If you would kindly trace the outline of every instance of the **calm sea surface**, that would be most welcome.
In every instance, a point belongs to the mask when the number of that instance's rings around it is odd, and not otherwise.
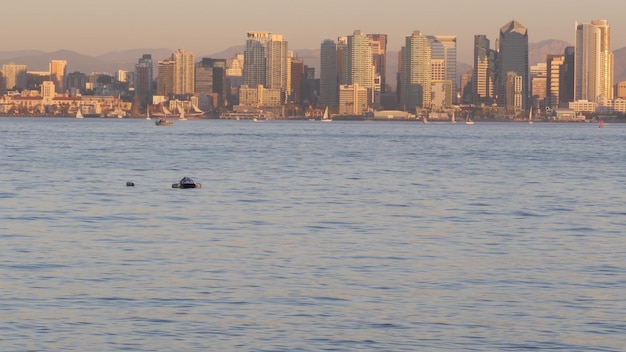
[[[349,351],[626,351],[626,124],[553,124],[479,123],[475,125],[374,122],[261,122],[212,120],[176,121],[173,127],[156,127],[153,120],[0,118],[0,351]],[[170,186],[184,176],[193,177],[203,188],[181,191]]]

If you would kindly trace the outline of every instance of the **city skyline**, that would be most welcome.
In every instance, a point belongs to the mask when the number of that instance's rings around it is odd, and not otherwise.
[[[626,22],[618,16],[626,10],[626,2],[615,0],[604,1],[602,8],[587,0],[567,8],[560,4],[531,0],[521,5],[490,0],[479,0],[472,2],[445,0],[427,6],[406,1],[395,0],[387,1],[383,10],[379,2],[364,0],[357,6],[351,3],[340,3],[323,0],[304,5],[282,0],[267,0],[261,3],[253,2],[234,7],[228,4],[204,2],[197,0],[189,0],[181,5],[168,6],[169,2],[140,0],[129,2],[112,0],[93,9],[93,4],[72,0],[56,3],[33,0],[27,13],[16,1],[3,5],[4,13],[15,13],[21,16],[6,16],[3,22],[4,30],[15,29],[16,35],[7,36],[0,47],[0,51],[34,50],[53,51],[65,49],[92,55],[131,49],[150,48],[182,48],[200,55],[215,53],[241,44],[244,33],[251,31],[264,31],[283,34],[290,44],[290,50],[319,48],[321,41],[352,33],[357,29],[367,33],[382,33],[388,35],[387,51],[399,51],[406,36],[417,30],[428,35],[455,35],[458,39],[458,61],[471,63],[473,52],[473,35],[484,34],[490,38],[497,38],[499,28],[508,21],[516,20],[528,27],[530,43],[534,43],[549,39],[558,39],[573,44],[575,40],[575,22],[586,23],[598,18],[606,19],[613,26],[612,51],[626,46]]]

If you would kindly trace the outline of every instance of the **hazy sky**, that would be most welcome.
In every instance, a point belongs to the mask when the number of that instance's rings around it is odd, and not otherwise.
[[[529,42],[538,42],[545,39],[561,39],[573,44],[575,22],[589,22],[594,19],[607,19],[611,26],[613,50],[626,46],[626,0],[587,1],[579,0],[572,2],[561,0],[440,0],[430,1],[408,0],[251,0],[229,1],[195,0],[111,0],[104,1],[82,0],[32,0],[3,3],[0,25],[4,34],[0,43],[0,51],[31,49],[50,51],[65,49],[90,55],[135,48],[182,48],[192,51],[198,56],[219,52],[231,46],[245,44],[246,31],[266,31],[283,35],[288,42],[290,50],[318,48],[323,39],[335,39],[359,29],[367,33],[386,33],[389,39],[388,50],[397,52],[403,44],[404,37],[417,29],[425,34],[457,36],[459,61],[470,63],[473,49],[473,35],[486,34],[494,46],[500,28],[514,18],[529,29]]]

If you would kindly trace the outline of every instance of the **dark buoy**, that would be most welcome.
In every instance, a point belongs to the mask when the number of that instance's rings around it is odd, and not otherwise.
[[[134,182],[128,181],[127,183],[126,181],[126,186],[129,187],[133,187],[135,186]]]

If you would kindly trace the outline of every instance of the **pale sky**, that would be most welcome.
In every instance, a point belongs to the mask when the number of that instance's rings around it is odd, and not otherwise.
[[[530,43],[548,39],[561,39],[573,44],[575,21],[588,23],[595,19],[606,19],[611,24],[612,50],[626,46],[626,0],[591,1],[587,0],[566,1],[562,0],[436,0],[430,1],[408,0],[242,0],[238,1],[186,0],[108,0],[104,1],[82,0],[30,0],[26,2],[14,0],[3,4],[2,9],[0,51],[31,49],[50,51],[65,49],[88,55],[96,55],[114,51],[143,48],[182,48],[194,52],[197,56],[213,54],[237,45],[244,45],[247,31],[265,31],[283,35],[288,42],[290,50],[319,48],[321,41],[351,34],[357,28],[366,33],[382,33],[388,35],[388,51],[398,51],[403,44],[404,38],[415,30],[431,35],[457,35],[458,61],[470,63],[473,50],[473,35],[486,34],[494,47],[500,28],[513,18],[528,27]]]

